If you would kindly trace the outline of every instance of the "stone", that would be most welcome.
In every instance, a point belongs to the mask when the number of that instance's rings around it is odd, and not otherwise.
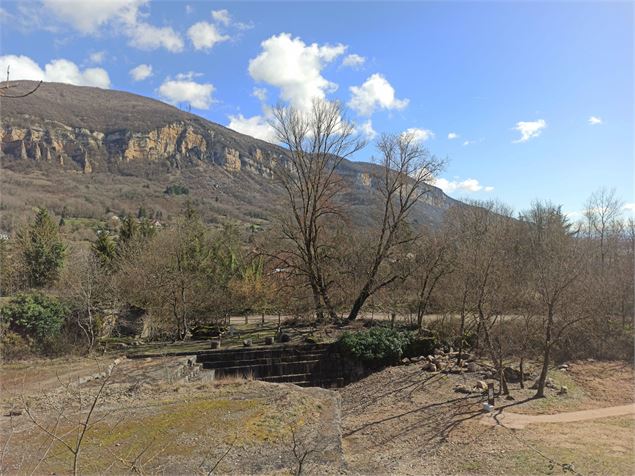
[[[289,334],[285,333],[281,333],[279,336],[279,341],[284,343],[289,342],[290,342],[291,338]]]
[[[437,365],[430,363],[428,367],[428,370],[431,372],[435,372],[439,369],[437,369]]]
[[[508,383],[516,383],[520,382],[521,378],[521,375],[519,370],[512,367],[504,367],[503,372],[505,378]]]
[[[220,340],[212,340],[210,343],[210,348],[213,349],[220,349],[221,345],[221,344]]]
[[[252,339],[245,339],[243,342],[243,346],[246,347],[251,347],[252,345]]]
[[[401,364],[404,365],[409,365],[411,363],[409,358],[404,358],[401,360]]]
[[[266,345],[272,345],[274,342],[274,338],[271,336],[266,336],[264,339],[265,346]]]
[[[433,352],[435,356],[441,356],[445,354],[443,350],[439,348],[433,350],[435,351]]]
[[[563,364],[559,366],[558,369],[562,371],[565,371],[569,369],[569,365],[567,364]]]
[[[487,390],[487,384],[485,381],[481,380],[478,380],[475,386],[476,389],[483,391],[483,390]]]
[[[477,365],[473,362],[468,362],[466,367],[468,372],[476,372],[478,369]]]
[[[558,393],[560,395],[566,395],[568,393],[568,389],[567,386],[562,385]]]

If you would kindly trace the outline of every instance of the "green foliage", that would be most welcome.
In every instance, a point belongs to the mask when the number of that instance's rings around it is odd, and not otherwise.
[[[66,307],[56,299],[40,293],[33,293],[29,294],[19,294],[12,298],[9,304],[1,309],[3,320],[6,319],[9,329],[23,336],[33,338],[40,341],[57,337],[59,335],[68,311]]]
[[[40,208],[37,212],[33,223],[19,232],[18,241],[27,276],[28,284],[32,287],[39,288],[51,285],[56,281],[63,265],[66,252],[66,248],[59,235],[59,229],[46,209]]]
[[[412,339],[412,335],[409,333],[385,327],[375,327],[373,328],[352,333],[350,332],[345,333],[339,340],[339,345],[344,352],[362,361],[379,364],[385,364],[394,363],[398,361],[404,353]]]
[[[168,186],[167,186],[164,192],[165,194],[170,195],[187,195],[189,194],[189,190],[186,186],[179,184],[172,184]]]
[[[413,357],[425,355],[430,355],[434,353],[435,348],[439,347],[437,339],[433,336],[413,336],[410,341],[404,349],[403,355],[407,357]]]
[[[97,235],[97,239],[93,242],[91,247],[92,251],[99,261],[100,265],[107,268],[111,267],[117,255],[117,245],[112,235],[106,230],[98,230]]]

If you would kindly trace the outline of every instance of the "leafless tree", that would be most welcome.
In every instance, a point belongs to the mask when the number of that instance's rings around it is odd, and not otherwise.
[[[603,269],[606,260],[607,248],[607,242],[610,234],[621,212],[622,202],[618,199],[615,189],[602,188],[591,194],[585,205],[585,209],[584,214],[587,221],[587,232],[599,240],[599,246],[600,262]]]
[[[544,397],[544,390],[553,348],[566,330],[587,316],[576,312],[575,302],[580,300],[580,295],[576,295],[576,284],[583,276],[585,269],[585,261],[580,251],[580,243],[560,207],[547,203],[536,202],[529,211],[520,215],[524,223],[525,249],[528,257],[529,267],[528,283],[535,297],[535,305],[541,314],[543,326],[542,366],[538,381],[536,398]]]
[[[384,134],[376,144],[380,154],[381,176],[377,178],[378,187],[383,197],[382,212],[377,234],[373,238],[370,262],[362,277],[362,285],[357,293],[348,317],[349,321],[356,319],[366,300],[382,288],[403,277],[394,271],[383,276],[380,272],[383,264],[405,243],[412,241],[413,236],[404,236],[412,209],[431,190],[430,183],[445,163],[432,155],[419,143],[414,135],[410,133],[401,134]]]
[[[344,118],[342,107],[339,103],[315,99],[309,111],[303,111],[290,107],[279,106],[273,110],[273,119],[271,123],[276,132],[277,138],[289,151],[288,156],[279,161],[275,169],[275,176],[285,193],[285,204],[288,212],[281,216],[279,222],[281,231],[288,246],[280,256],[284,266],[305,277],[311,290],[316,315],[318,319],[323,319],[325,309],[334,320],[337,316],[329,295],[331,284],[325,264],[329,257],[329,246],[324,237],[329,221],[336,219],[342,213],[337,203],[337,197],[342,190],[342,182],[336,171],[342,161],[362,148],[365,144],[358,136],[353,125]]]
[[[0,98],[15,99],[19,98],[23,98],[32,94],[36,92],[42,84],[43,81],[39,81],[35,87],[25,92],[20,93],[16,94],[9,94],[9,90],[18,86],[9,84],[10,76],[10,64],[7,68],[6,79],[3,85],[0,86]]]

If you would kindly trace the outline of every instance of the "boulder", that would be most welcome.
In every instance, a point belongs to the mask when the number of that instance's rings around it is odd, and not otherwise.
[[[521,379],[521,375],[520,370],[516,369],[512,367],[504,367],[503,372],[505,378],[508,383],[516,383],[520,382]]]
[[[271,336],[266,336],[264,339],[265,346],[266,345],[272,345],[274,342],[274,338]]]
[[[243,342],[243,346],[246,347],[251,347],[252,345],[252,339],[245,339]]]
[[[567,387],[563,385],[560,389],[558,393],[560,395],[566,395],[568,393],[568,389]]]
[[[468,362],[466,366],[467,371],[470,372],[476,372],[478,369],[477,365],[473,362]]]
[[[221,345],[221,341],[219,340],[212,340],[210,343],[210,348],[213,349],[220,349]]]
[[[445,355],[445,353],[442,349],[438,348],[433,350],[435,351],[433,352],[435,356],[440,356]]]
[[[428,371],[432,372],[436,372],[438,368],[436,367],[438,366],[433,363],[430,363],[428,366]]]

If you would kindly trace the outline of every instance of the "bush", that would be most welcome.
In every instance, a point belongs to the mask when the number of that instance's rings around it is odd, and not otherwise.
[[[353,333],[347,332],[339,339],[339,344],[343,352],[365,362],[380,364],[386,364],[397,363],[412,340],[412,334],[385,327],[375,327],[367,330],[363,330]]]
[[[170,195],[187,195],[189,194],[189,190],[186,186],[178,184],[174,184],[167,186],[164,192],[165,194]]]
[[[31,349],[28,341],[23,337],[11,331],[6,331],[0,339],[0,355],[3,360],[12,360],[23,359],[29,357],[31,353]]]
[[[31,294],[20,294],[13,298],[8,305],[2,308],[2,314],[3,318],[7,323],[10,330],[24,337],[30,337],[40,342],[58,337],[64,323],[65,317],[68,312],[67,308],[55,298],[38,293]]]
[[[405,347],[403,355],[406,357],[412,357],[429,355],[433,354],[434,350],[439,347],[437,339],[433,336],[413,336],[407,346]]]

